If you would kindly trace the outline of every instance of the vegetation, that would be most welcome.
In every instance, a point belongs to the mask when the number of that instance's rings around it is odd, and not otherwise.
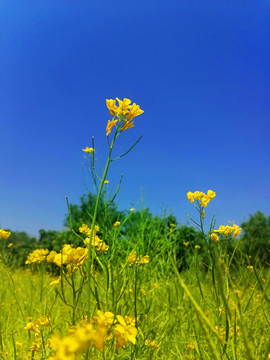
[[[118,107],[115,100],[107,100],[107,106],[113,118],[107,122],[106,132],[109,148],[108,157],[102,177],[95,172],[95,146],[83,148],[89,159],[89,167],[97,192],[82,197],[80,206],[68,204],[69,213],[65,221],[68,230],[61,232],[40,230],[39,240],[31,238],[24,233],[14,233],[0,228],[0,291],[1,310],[0,317],[0,359],[74,360],[79,359],[217,359],[249,360],[270,358],[270,304],[269,287],[270,283],[269,258],[269,218],[258,212],[242,225],[245,234],[237,224],[215,227],[213,220],[209,229],[205,229],[204,221],[209,215],[208,204],[217,196],[213,190],[188,192],[187,199],[196,208],[198,215],[193,221],[197,228],[178,225],[173,215],[161,218],[152,216],[148,209],[119,212],[113,201],[119,190],[120,184],[112,198],[108,198],[106,190],[107,174],[112,163],[128,153],[137,143],[116,159],[112,157],[115,142],[122,133],[134,126],[134,118],[143,112],[137,104],[131,104],[129,99],[118,100]]]

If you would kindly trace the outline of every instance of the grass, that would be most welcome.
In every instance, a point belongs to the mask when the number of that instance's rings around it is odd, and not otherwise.
[[[198,211],[198,219],[191,219],[200,230],[202,243],[196,244],[176,237],[177,228],[172,224],[150,222],[144,217],[132,212],[120,223],[112,223],[107,229],[99,229],[97,223],[99,203],[103,197],[107,207],[119,191],[121,181],[112,198],[107,200],[104,185],[111,164],[129,153],[140,139],[122,155],[113,158],[113,149],[116,141],[122,132],[131,128],[133,118],[143,112],[136,104],[131,105],[127,98],[116,107],[114,99],[106,102],[113,119],[107,124],[108,156],[102,177],[96,173],[94,142],[83,150],[89,155],[89,170],[97,191],[96,204],[93,214],[89,214],[91,227],[81,224],[79,229],[74,228],[70,211],[70,228],[78,247],[66,244],[59,253],[36,249],[28,258],[26,269],[17,268],[10,258],[7,246],[1,258],[0,269],[0,359],[60,360],[91,359],[104,360],[123,359],[202,359],[265,360],[270,358],[270,297],[269,293],[270,273],[268,269],[263,269],[259,262],[250,259],[240,251],[241,240],[232,240],[242,231],[237,227],[221,227],[214,234],[214,217],[208,231],[203,228],[207,204],[215,197],[214,191],[188,193],[188,199]],[[122,229],[134,216],[136,231],[126,237],[120,234]],[[2,241],[7,240],[7,234],[1,229]],[[108,136],[114,128],[112,141]],[[229,250],[232,244],[236,244],[233,250]]]

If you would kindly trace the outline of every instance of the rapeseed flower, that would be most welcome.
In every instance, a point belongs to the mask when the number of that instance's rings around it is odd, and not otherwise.
[[[3,239],[8,239],[10,237],[11,233],[11,232],[3,230],[5,229],[0,229],[0,240]]]
[[[156,350],[160,347],[160,343],[159,345],[155,340],[152,340],[146,339],[144,345],[145,343],[145,347],[146,346],[153,350]]]
[[[28,254],[27,260],[26,260],[25,264],[31,264],[38,263],[38,264],[42,262],[43,261],[45,261],[48,253],[49,252],[48,249],[37,249],[32,252],[33,253]]]
[[[133,250],[128,257],[128,259],[127,259],[131,267],[132,266],[133,266],[145,264],[149,263],[149,255],[145,255],[144,258],[141,254],[138,259],[136,256],[136,252]]]
[[[90,236],[91,232],[91,227],[87,226],[89,225],[84,224],[80,227],[79,228],[79,232],[88,236]],[[100,229],[98,225],[95,225],[94,228],[93,232],[93,236],[97,235],[96,234]]]
[[[122,316],[118,315],[117,314],[117,319],[119,323],[120,324],[115,325],[114,332],[114,334],[116,338],[116,348],[119,349],[126,345],[128,341],[135,345],[136,341],[137,332],[138,332],[135,326],[131,325],[127,325],[127,324]]]
[[[108,121],[106,128],[106,137],[111,133],[113,127],[117,124],[118,120],[120,121],[118,129],[122,132],[135,126],[133,121],[134,117],[141,115],[144,111],[140,107],[140,106],[134,103],[131,106],[131,100],[125,98],[122,100],[116,97],[116,100],[108,99],[106,100],[106,104],[108,108],[110,113],[113,117],[113,119]],[[116,104],[117,99],[118,103],[118,107]],[[115,115],[117,118],[119,119],[115,119]]]
[[[207,194],[203,193],[204,192],[195,191],[194,193],[190,192],[187,193],[188,202],[189,200],[192,204],[194,201],[194,199],[198,201],[198,202],[201,207],[206,208],[208,204],[216,195],[216,194],[214,191],[210,190],[208,190]],[[202,216],[204,217],[205,213],[204,212]]]
[[[108,122],[106,128],[106,136],[108,136],[111,132],[113,127],[115,126],[118,121],[119,120],[108,120]]]
[[[92,148],[87,147],[84,149],[81,150],[89,154],[90,154],[94,152],[94,148],[90,147]]]
[[[214,242],[218,242],[219,240],[219,238],[217,234],[216,233],[212,233],[210,236],[210,237]]]
[[[118,221],[116,221],[113,225],[113,227],[117,227],[120,226],[120,222]]]
[[[70,244],[65,244],[60,252],[61,253],[54,252],[56,251],[51,251],[47,257],[47,262],[51,262],[55,263],[58,267],[65,265],[69,275],[73,273],[78,270],[78,268],[82,266],[84,264],[88,257],[88,248],[80,247],[74,248],[69,245]],[[49,284],[56,284],[59,282],[53,282]]]
[[[227,226],[220,225],[219,229],[215,230],[214,231],[214,232],[222,234],[227,237],[233,234],[233,238],[234,238],[240,234],[242,229],[237,225],[235,224],[232,225],[234,226],[225,225]]]
[[[115,103],[117,101],[112,99],[108,100],[107,98],[106,103],[108,110],[109,108],[110,115],[115,115],[118,109],[118,108]]]

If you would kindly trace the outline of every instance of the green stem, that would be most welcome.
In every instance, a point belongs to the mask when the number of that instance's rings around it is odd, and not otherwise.
[[[87,299],[88,303],[87,314],[88,321],[90,322],[90,311],[91,295],[90,297],[91,291],[91,276],[93,269],[93,255],[92,251],[96,251],[94,250],[96,249],[92,250],[92,239],[97,215],[98,207],[104,183],[105,180],[107,175],[111,158],[113,146],[117,135],[117,132],[116,132],[113,139],[109,149],[109,152],[106,164],[101,181],[99,188],[97,197],[95,207],[94,213],[92,221],[90,237],[88,248],[89,254],[88,276],[88,294]]]

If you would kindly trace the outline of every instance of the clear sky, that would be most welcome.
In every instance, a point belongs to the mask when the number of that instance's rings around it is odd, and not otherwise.
[[[135,119],[135,127],[119,136],[115,151],[116,156],[127,149],[142,133],[143,139],[130,154],[112,165],[109,175],[109,191],[114,191],[123,172],[124,178],[117,200],[120,209],[130,209],[132,203],[139,209],[142,192],[145,206],[154,214],[161,215],[165,207],[168,213],[172,211],[180,223],[187,223],[185,212],[193,213],[185,195],[189,191],[216,190],[217,196],[207,208],[209,216],[216,212],[217,224],[226,225],[230,220],[239,224],[258,210],[270,215],[270,121],[270,64],[270,0],[214,0],[162,0],[88,0],[2,0],[0,4],[0,122],[1,130],[0,153],[0,226],[14,230],[24,230],[35,236],[40,228],[60,230],[67,210],[65,198],[67,194],[71,203],[79,203],[79,198],[91,185],[91,179],[86,176],[86,162],[82,148],[91,145],[91,136],[95,137],[97,169],[102,170],[107,154],[105,129],[109,116],[104,99],[128,97],[146,112]]]

